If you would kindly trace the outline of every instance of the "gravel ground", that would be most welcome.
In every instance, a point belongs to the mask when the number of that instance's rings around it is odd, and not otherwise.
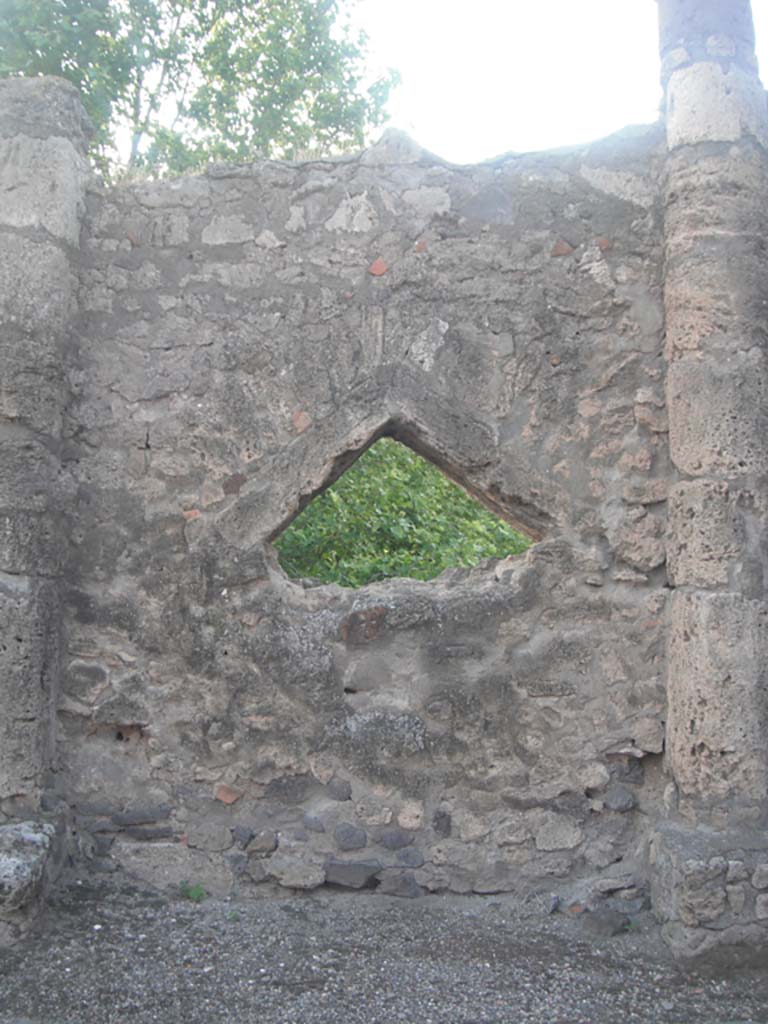
[[[631,1024],[690,1024],[768,1024],[768,970],[713,973],[675,966],[667,957],[651,919],[640,919],[630,932],[608,938],[588,936],[583,920],[547,912],[547,900],[534,899],[524,905],[508,897],[428,897],[411,901],[371,894],[324,893],[303,897],[273,897],[248,902],[170,899],[128,887],[99,891],[81,883],[62,892],[39,931],[18,948],[0,954],[0,1024],[219,1024],[323,1024],[333,1022],[436,1024]]]

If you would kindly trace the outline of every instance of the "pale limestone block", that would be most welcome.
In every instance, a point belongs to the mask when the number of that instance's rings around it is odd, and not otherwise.
[[[634,745],[644,752],[651,753],[661,753],[664,748],[664,727],[659,718],[651,715],[640,716],[632,721],[630,727]]]
[[[0,139],[0,224],[20,228],[42,228],[58,239],[76,247],[79,243],[80,221],[84,208],[83,197],[89,170],[87,162],[68,139],[57,137],[40,139],[22,136]]]
[[[411,830],[415,830],[422,827],[424,819],[424,805],[419,801],[407,801],[402,807],[397,817],[397,821],[401,828]]]
[[[718,63],[706,62],[677,69],[670,75],[667,99],[667,139],[669,148],[706,142],[734,142],[746,136],[755,136],[764,144],[768,143],[768,120],[764,90],[758,78],[732,65],[727,69]]]
[[[491,830],[491,823],[487,816],[477,815],[466,809],[460,808],[453,813],[453,825],[459,838],[466,842],[474,842],[487,836]]]
[[[378,223],[378,216],[375,209],[368,198],[366,191],[357,195],[348,196],[343,200],[332,215],[325,223],[326,229],[333,232],[365,233],[374,229]]]
[[[516,846],[525,843],[533,837],[533,832],[529,818],[521,811],[507,816],[494,828],[493,837],[498,846]]]
[[[289,217],[285,225],[285,230],[291,233],[302,232],[306,227],[306,217],[304,205],[291,205],[289,211]]]
[[[255,234],[253,225],[247,222],[241,215],[233,214],[214,218],[203,230],[201,237],[203,243],[209,245],[219,245],[240,244],[254,239]]]
[[[543,823],[536,829],[535,840],[536,849],[544,851],[550,851],[572,849],[579,845],[583,838],[583,833],[580,827],[573,820],[554,814],[547,814]]]
[[[754,888],[761,890],[764,889],[768,889],[768,863],[762,863],[757,866],[752,876],[751,882]]]
[[[289,845],[284,847],[281,845],[277,852],[271,856],[264,866],[269,875],[282,885],[291,888],[307,890],[316,888],[325,882],[325,865],[326,855],[300,844]]]

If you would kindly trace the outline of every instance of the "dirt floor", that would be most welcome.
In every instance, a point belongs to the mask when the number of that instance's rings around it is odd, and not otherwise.
[[[537,897],[524,904],[509,897],[428,897],[408,901],[374,894],[321,893],[303,897],[272,897],[246,902],[169,898],[127,886],[95,889],[81,882],[63,891],[35,934],[17,948],[0,954],[0,1024],[219,1024],[313,1024],[347,1022],[366,1024],[524,1024],[657,1024],[768,1024],[768,970],[693,969],[670,962],[650,916],[638,918],[628,932],[593,935],[586,920],[550,912],[546,898]]]

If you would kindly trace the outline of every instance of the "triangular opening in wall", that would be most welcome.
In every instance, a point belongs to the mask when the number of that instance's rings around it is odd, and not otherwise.
[[[315,498],[274,541],[282,569],[291,578],[356,587],[394,576],[430,580],[448,568],[474,566],[488,559],[499,559],[525,551],[532,541],[494,514],[417,453],[392,438],[381,437],[334,483]]]

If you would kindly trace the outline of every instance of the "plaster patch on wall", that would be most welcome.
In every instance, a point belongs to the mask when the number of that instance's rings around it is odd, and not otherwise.
[[[366,191],[353,196],[347,196],[339,205],[333,214],[325,223],[326,230],[337,232],[365,233],[376,227],[378,222],[378,217],[375,209],[368,198],[368,193]]]
[[[579,170],[580,175],[591,185],[598,190],[649,210],[655,200],[655,191],[647,178],[635,173],[582,164]]]

